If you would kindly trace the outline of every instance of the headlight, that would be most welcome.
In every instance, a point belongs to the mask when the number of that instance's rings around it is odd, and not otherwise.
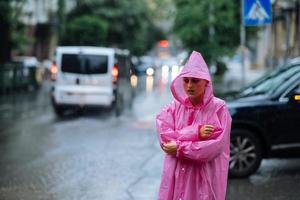
[[[152,76],[154,73],[154,69],[150,67],[148,69],[147,67],[146,73],[148,76]]]

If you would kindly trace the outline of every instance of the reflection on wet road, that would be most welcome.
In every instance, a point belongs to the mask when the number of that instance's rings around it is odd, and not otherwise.
[[[116,118],[113,110],[106,108],[100,108],[96,110],[84,110],[79,113],[72,114],[62,119],[56,118],[50,105],[47,85],[37,93],[18,95],[2,98],[0,107],[1,111],[0,160],[0,199],[29,199],[73,199],[121,199],[155,199],[158,188],[162,156],[157,145],[155,132],[152,121],[156,112],[153,108],[149,110],[146,104],[155,102],[149,97],[151,91],[146,92],[146,86],[138,86],[141,94],[137,96],[133,111],[137,113],[125,112],[123,116]],[[146,83],[147,77],[140,78],[140,83]],[[159,103],[154,106],[158,107]],[[147,101],[143,96],[147,97]]]
[[[293,200],[299,199],[300,191],[299,192],[300,184],[300,159],[270,159],[268,160],[264,160],[262,164],[257,173],[245,179],[229,179],[229,183],[227,193],[227,199],[234,200],[242,199],[247,200],[257,199],[261,200],[265,199],[286,200],[284,199]]]

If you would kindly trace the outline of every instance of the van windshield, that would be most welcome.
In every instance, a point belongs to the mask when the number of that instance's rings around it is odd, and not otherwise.
[[[74,73],[85,74],[100,74],[107,73],[108,69],[108,56],[103,55],[99,55],[79,54],[64,54],[62,55],[62,59],[61,68],[62,72]]]

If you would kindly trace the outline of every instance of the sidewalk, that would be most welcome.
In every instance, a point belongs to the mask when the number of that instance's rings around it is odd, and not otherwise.
[[[161,175],[164,154],[161,150],[159,145],[156,131],[155,118],[156,116],[165,105],[171,102],[172,98],[171,93],[169,89],[169,84],[165,84],[162,88],[158,89],[156,86],[152,91],[144,91],[137,96],[134,103],[133,108],[134,117],[133,124],[136,128],[144,129],[148,130],[148,133],[152,135],[149,143],[152,147],[152,152],[142,165],[141,168],[141,177],[129,187],[128,192],[133,200],[151,200],[157,198]]]

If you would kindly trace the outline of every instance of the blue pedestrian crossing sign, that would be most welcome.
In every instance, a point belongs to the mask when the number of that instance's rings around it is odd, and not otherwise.
[[[272,21],[272,11],[271,7],[270,0],[243,0],[243,21],[244,25],[248,25],[252,26],[270,24]]]

